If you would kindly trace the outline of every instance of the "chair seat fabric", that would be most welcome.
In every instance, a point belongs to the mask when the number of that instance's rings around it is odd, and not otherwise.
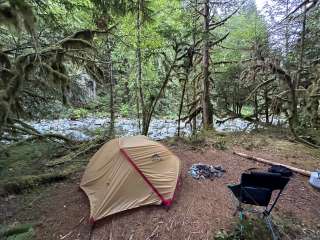
[[[241,184],[237,185],[228,186],[231,190],[235,196],[241,203],[254,205],[261,206],[268,206],[269,203],[272,195],[272,190],[265,188],[245,187],[241,188]]]

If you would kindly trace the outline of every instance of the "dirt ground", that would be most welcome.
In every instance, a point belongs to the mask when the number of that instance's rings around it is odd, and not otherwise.
[[[227,188],[228,184],[237,183],[242,172],[249,168],[255,167],[266,170],[268,166],[233,155],[231,149],[223,151],[209,148],[201,151],[191,148],[187,145],[180,144],[169,146],[172,151],[179,156],[182,162],[182,174],[180,184],[177,189],[176,198],[172,206],[168,209],[161,206],[147,206],[117,214],[98,221],[92,231],[91,238],[96,240],[105,239],[150,239],[165,239],[212,239],[216,232],[222,229],[229,230],[236,218],[233,215],[236,205],[235,199]],[[29,221],[35,221],[39,223],[36,228],[37,239],[89,239],[90,226],[87,222],[88,218],[89,208],[87,197],[78,187],[82,172],[78,172],[68,181],[54,184],[39,192],[37,197],[33,196],[26,206],[25,202],[30,200],[22,196],[10,196],[0,202],[1,212],[0,221],[7,223]],[[290,182],[279,201],[274,211],[279,216],[290,216],[297,219],[307,226],[314,226],[320,228],[320,192],[309,186],[306,177],[295,175]],[[199,162],[223,166],[227,170],[223,176],[212,181],[208,180],[197,181],[188,175],[188,170],[193,163]],[[236,150],[241,150],[257,156],[263,156],[264,152],[260,154],[237,147]],[[268,159],[276,161],[276,153],[272,153]],[[284,158],[290,162],[292,159]]]

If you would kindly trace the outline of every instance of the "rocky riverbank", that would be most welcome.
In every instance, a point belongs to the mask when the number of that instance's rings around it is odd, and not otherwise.
[[[110,123],[110,119],[106,118],[87,117],[81,119],[75,120],[65,119],[47,120],[33,121],[28,123],[41,133],[55,133],[64,135],[76,140],[89,140],[95,137],[97,132],[107,130]],[[165,119],[153,119],[150,125],[149,134],[151,138],[159,140],[174,136],[177,131],[177,121]],[[115,122],[115,127],[116,135],[123,136],[134,135],[139,134],[138,120],[134,119],[122,118],[117,118]],[[249,122],[239,119],[234,119],[215,126],[216,130],[222,132],[229,132],[252,129],[247,127]],[[190,125],[185,125],[185,123],[181,123],[181,135],[188,135],[191,133],[191,129]]]

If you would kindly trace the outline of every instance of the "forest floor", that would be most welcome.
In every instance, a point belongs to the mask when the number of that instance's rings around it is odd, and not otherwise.
[[[113,215],[97,222],[91,234],[91,239],[150,239],[215,239],[230,239],[225,232],[233,232],[237,224],[237,217],[233,216],[236,206],[236,202],[226,185],[238,182],[242,172],[250,168],[268,169],[266,165],[242,158],[233,154],[234,150],[309,170],[320,168],[320,151],[272,134],[208,134],[203,137],[192,140],[170,139],[163,142],[182,160],[182,169],[181,182],[178,187],[175,201],[169,209],[159,206],[147,206]],[[37,239],[89,239],[90,226],[87,222],[89,211],[89,204],[87,198],[83,192],[79,190],[79,183],[87,160],[93,154],[89,154],[73,173],[69,175],[65,180],[48,185],[41,185],[31,190],[24,191],[20,194],[12,194],[0,197],[0,234],[2,227],[34,222],[31,235],[35,235]],[[295,173],[273,212],[274,220],[283,239],[319,239],[320,233],[320,192],[312,188],[308,183],[308,178]],[[222,166],[227,170],[223,177],[212,180],[196,180],[188,175],[188,170],[193,163],[204,163]],[[252,221],[249,225],[254,225],[249,234],[257,234],[259,239],[271,239],[269,232],[258,226],[258,221]],[[25,169],[24,175],[29,168],[23,163],[15,162],[6,174],[12,174],[18,169]],[[27,158],[42,171],[43,161],[34,162],[34,157]],[[57,155],[47,154],[47,158],[53,158]],[[257,236],[251,236],[246,239],[257,239]]]

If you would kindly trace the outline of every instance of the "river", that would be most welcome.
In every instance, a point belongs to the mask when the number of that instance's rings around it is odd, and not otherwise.
[[[28,123],[41,133],[55,133],[64,135],[75,140],[89,140],[94,138],[99,132],[107,130],[111,120],[107,118],[88,117],[75,120],[65,119],[47,120],[33,121]],[[153,119],[149,129],[149,136],[154,139],[159,140],[174,136],[177,131],[177,121],[166,119]],[[117,118],[115,122],[115,127],[116,135],[121,136],[127,136],[140,134],[139,133],[138,123],[136,119],[121,118]],[[230,120],[220,125],[215,125],[215,129],[220,132],[231,132],[243,130],[248,130],[252,129],[252,125],[247,129],[249,122],[239,119],[233,119],[235,120]],[[190,125],[181,124],[181,135],[190,135],[191,131]]]

